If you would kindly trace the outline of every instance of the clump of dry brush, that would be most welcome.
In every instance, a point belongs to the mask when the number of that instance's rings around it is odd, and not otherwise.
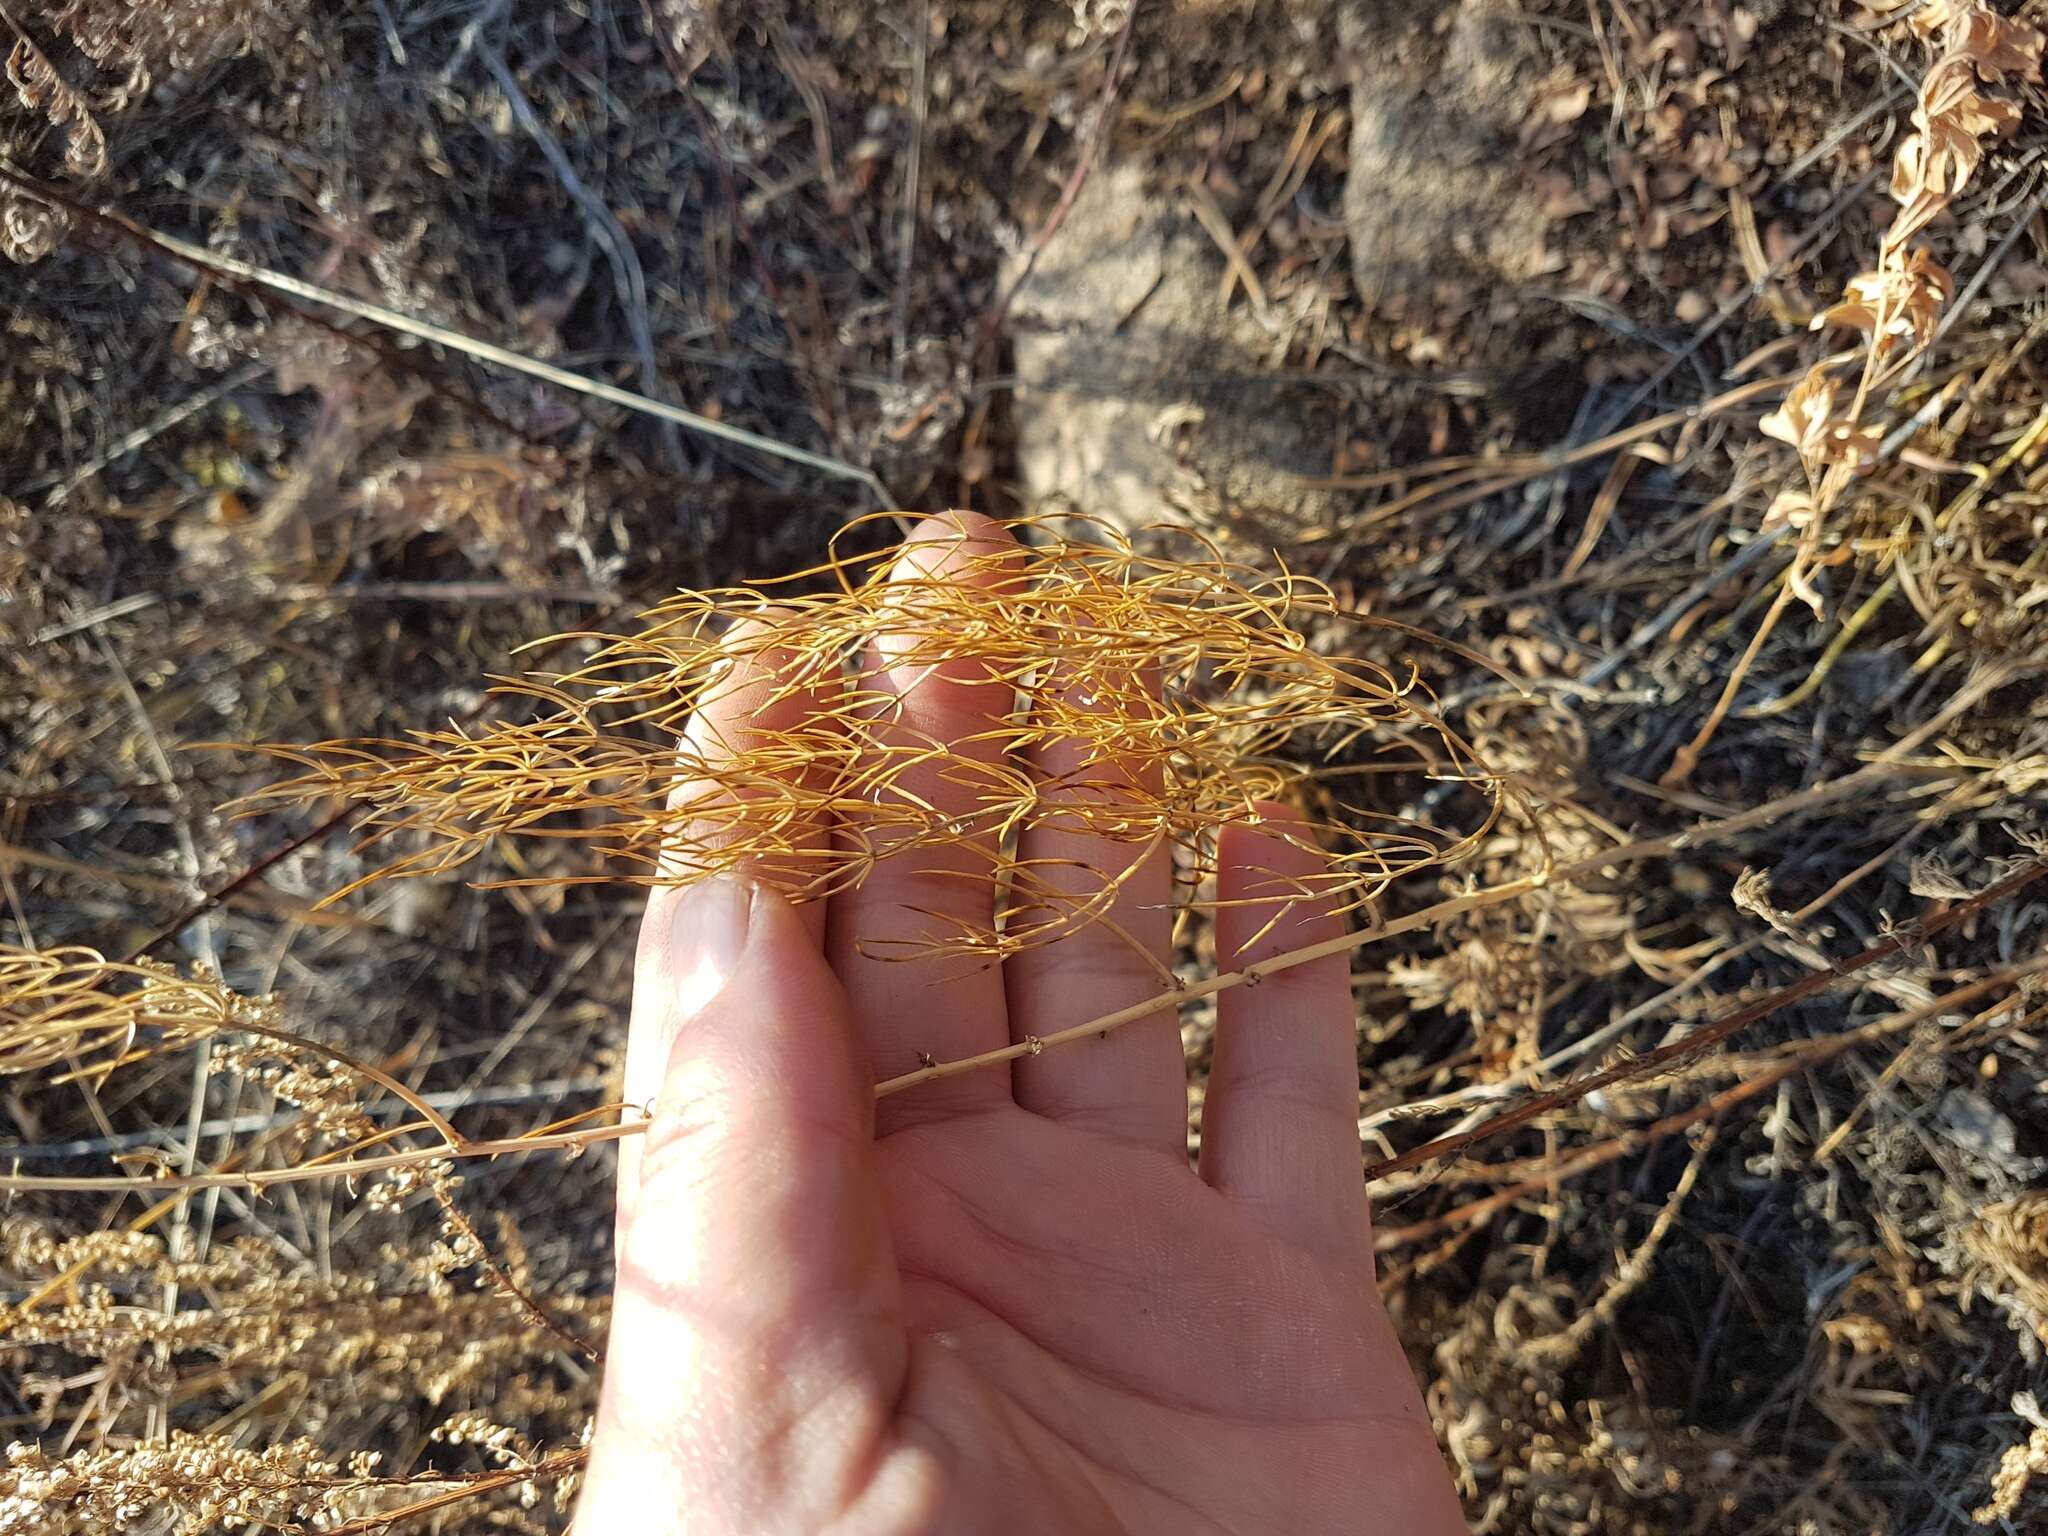
[[[301,0],[46,0],[40,4],[0,6],[0,37],[8,46],[5,73],[17,120],[27,123],[17,139],[7,114],[0,112],[0,154],[17,160],[45,126],[58,130],[63,172],[82,182],[98,181],[109,169],[109,145],[100,118],[120,113],[142,98],[158,76],[254,52],[274,57],[285,52],[305,17]],[[56,249],[68,226],[63,214],[48,205],[20,197],[12,188],[0,188],[0,255],[21,263],[38,260]]]

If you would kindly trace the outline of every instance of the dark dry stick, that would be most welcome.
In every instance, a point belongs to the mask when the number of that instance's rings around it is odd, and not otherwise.
[[[2036,860],[1974,896],[1827,969],[1816,972],[1722,1018],[1683,1039],[1532,1098],[1475,1129],[1430,1141],[1395,1157],[1368,1165],[1363,1174],[1369,1182],[1457,1153],[1519,1127],[1544,1114],[1568,1106],[1605,1087],[1643,1077],[1667,1065],[1693,1060],[1728,1037],[1796,1002],[1823,991],[1847,976],[1927,941],[2048,874],[2048,860]]]
[[[681,425],[696,433],[730,442],[866,485],[884,507],[895,503],[886,486],[873,471],[634,392],[599,377],[580,374],[514,350],[297,277],[224,256],[139,225],[109,210],[94,211],[42,186],[0,161],[0,181],[100,220],[190,267],[253,284],[267,293],[282,293],[349,314],[387,330],[413,337],[506,370],[629,410]],[[351,339],[362,340],[357,333],[338,331]]]
[[[358,807],[351,802],[308,831],[287,841],[176,917],[141,946],[124,957],[123,963],[131,965],[180,933],[190,923],[238,894],[243,888],[299,849],[319,842],[350,819]],[[630,593],[593,623],[600,629],[645,600],[643,595]],[[456,719],[462,725],[479,717],[496,695],[487,693]],[[540,656],[576,637],[574,633],[552,637],[531,648],[530,654]]]
[[[314,827],[288,840],[247,867],[239,874],[180,913],[142,944],[124,956],[122,964],[133,964],[177,936],[192,922],[212,911],[295,852],[320,841],[347,821],[355,813],[355,804],[348,804]]]
[[[593,1343],[558,1319],[530,1294],[490,1252],[474,1225],[460,1209],[451,1194],[437,1183],[429,1182],[429,1192],[448,1223],[458,1228],[470,1243],[479,1263],[502,1290],[541,1328],[557,1340],[564,1348],[594,1364],[602,1364],[605,1354]]]
[[[1759,1096],[1796,1073],[1818,1065],[1867,1039],[1867,1027],[1813,1042],[1767,1070],[1687,1108],[1602,1143],[1486,1197],[1411,1226],[1377,1231],[1374,1246],[1385,1250],[1474,1225],[1523,1198],[1553,1188],[1567,1180],[1631,1154]],[[1929,1018],[2041,971],[2039,959],[1957,988],[1930,1003],[1879,1023],[1895,1027]]]

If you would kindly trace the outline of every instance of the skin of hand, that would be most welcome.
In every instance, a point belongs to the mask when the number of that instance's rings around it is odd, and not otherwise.
[[[644,1145],[622,1144],[617,1297],[598,1421],[574,1529],[581,1533],[1062,1533],[1355,1532],[1447,1536],[1466,1529],[1413,1379],[1375,1288],[1368,1206],[1358,1167],[1356,1046],[1346,961],[1322,959],[1222,993],[1198,1173],[1187,1162],[1185,1062],[1172,1008],[1107,1036],[873,1099],[875,1078],[1045,1034],[1162,992],[1158,968],[1100,924],[974,970],[956,960],[877,959],[862,942],[917,937],[938,911],[990,919],[986,853],[964,846],[882,859],[857,890],[799,908],[743,876],[656,890],[642,929],[628,1051],[626,1097],[656,1104]],[[1232,967],[1334,935],[1342,921],[1299,902],[1278,921],[1260,893],[1314,868],[1316,854],[1261,827],[1231,827],[1223,848],[1218,961]],[[954,662],[884,674],[896,697],[882,728],[958,743],[1015,705],[1011,691]],[[802,700],[768,701],[769,675],[742,667],[697,715],[691,735],[708,752],[734,748]],[[960,555],[1014,547],[998,524],[959,512],[922,523],[895,570],[958,579]],[[1169,962],[1170,872],[1162,855],[1141,866],[1118,895],[1114,924]],[[1123,869],[1134,849],[1057,825],[1034,830],[1024,856]],[[943,809],[971,792],[936,775],[908,786]]]

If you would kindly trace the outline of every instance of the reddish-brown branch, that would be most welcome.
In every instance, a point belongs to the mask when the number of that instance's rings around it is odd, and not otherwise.
[[[1867,1039],[1872,1031],[1859,1028],[1809,1044],[1766,1070],[1688,1108],[1590,1148],[1477,1201],[1467,1203],[1422,1223],[1376,1231],[1375,1247],[1385,1250],[1470,1228],[1528,1196],[1556,1188],[1562,1182],[1642,1150],[1674,1134],[1710,1120],[1762,1094],[1793,1075],[1831,1059]],[[2043,969],[2039,958],[1956,988],[1925,1005],[1878,1022],[1887,1032],[1932,1018]],[[1476,1140],[1494,1132],[1499,1121],[1472,1134]],[[1400,1158],[1378,1166],[1394,1172]],[[2041,874],[2048,866],[2036,865],[2029,878]],[[1818,976],[1832,980],[1833,972],[1821,972]]]
[[[330,1528],[329,1536],[357,1536],[388,1529],[402,1522],[420,1518],[472,1498],[502,1489],[561,1475],[581,1467],[588,1459],[588,1449],[577,1448],[552,1454],[527,1467],[506,1469],[462,1481],[459,1485],[391,1511],[357,1518]]]
[[[357,808],[351,804],[343,807],[318,824],[286,841],[248,866],[243,871],[178,914],[143,943],[129,952],[121,963],[131,964],[145,957],[183,931],[189,924],[231,899],[282,861],[301,849],[319,842],[350,819]]]

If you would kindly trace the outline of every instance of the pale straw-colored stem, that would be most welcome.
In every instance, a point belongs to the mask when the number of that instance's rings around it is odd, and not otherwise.
[[[1533,891],[1546,883],[1542,877],[1531,877],[1446,900],[1409,916],[1370,925],[1322,942],[1277,954],[1269,959],[1196,981],[1179,980],[1171,990],[1075,1026],[1042,1036],[1032,1035],[1008,1046],[969,1057],[935,1063],[877,1083],[874,1090],[877,1100],[925,1083],[1039,1054],[1042,1050],[1095,1036],[1102,1037],[1129,1023],[1156,1015],[1165,1006],[1187,1003],[1241,985],[1253,985],[1265,977],[1330,956],[1343,954],[1368,943],[1421,928],[1465,912],[1502,903]]]

